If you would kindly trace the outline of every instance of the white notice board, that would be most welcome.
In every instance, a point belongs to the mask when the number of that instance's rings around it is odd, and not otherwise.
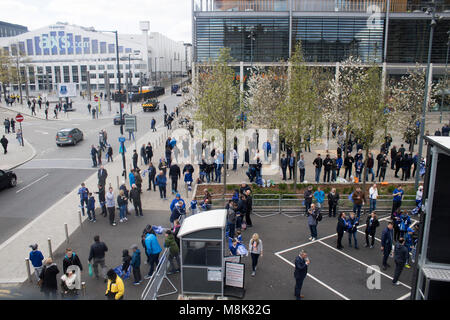
[[[226,262],[225,265],[225,285],[228,286],[236,287],[240,288],[244,288],[244,281],[245,265],[241,263]]]

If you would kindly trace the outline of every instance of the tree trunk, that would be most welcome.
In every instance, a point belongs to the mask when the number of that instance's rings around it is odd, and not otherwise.
[[[368,158],[369,150],[369,146],[366,147],[365,158],[364,167],[362,180],[363,182],[362,190],[365,194],[366,186],[366,182],[367,168]]]
[[[223,190],[222,199],[225,200],[226,188],[227,170],[227,164],[226,166],[227,161],[226,152],[227,152],[226,147],[226,141],[223,152],[223,186]],[[226,140],[226,139],[224,140],[225,142]]]

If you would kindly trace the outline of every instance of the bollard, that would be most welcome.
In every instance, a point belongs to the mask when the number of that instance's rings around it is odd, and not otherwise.
[[[66,241],[67,243],[71,242],[69,240],[69,236],[68,227],[67,223],[64,224],[65,229]]]
[[[29,262],[30,262],[28,258],[25,259],[25,260],[27,271],[28,278],[31,284],[33,282],[31,274],[31,271]]]
[[[82,228],[82,220],[81,211],[78,211],[79,219],[80,228]]]
[[[82,281],[81,286],[83,296],[87,295],[86,294],[86,284],[87,283],[83,282]]]
[[[54,260],[53,257],[52,247],[51,243],[51,239],[49,238],[48,237],[48,242],[49,254],[51,259]]]
[[[119,176],[116,176],[117,184],[117,188],[118,190],[120,186],[119,183]]]

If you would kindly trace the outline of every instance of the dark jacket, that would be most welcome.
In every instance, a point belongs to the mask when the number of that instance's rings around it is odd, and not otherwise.
[[[394,255],[394,260],[395,262],[400,264],[404,264],[408,261],[408,257],[409,253],[407,248],[406,246],[399,243],[398,242],[395,246]]]
[[[105,251],[106,253],[108,250],[107,245],[106,247],[105,243],[98,241],[100,242],[96,242],[91,246],[88,261],[90,261],[93,259],[95,260],[104,259],[105,255]]]
[[[57,274],[60,272],[56,264],[55,265],[54,263],[49,266],[45,266],[42,270],[40,275],[40,279],[42,279],[41,291],[56,291],[57,289]]]
[[[336,193],[334,195],[330,192],[328,195],[328,198],[329,206],[336,206],[338,204],[339,200],[339,195],[340,194]]]
[[[338,218],[337,228],[336,229],[337,233],[344,233],[346,227],[346,223],[345,219],[341,218]]]
[[[332,163],[332,159],[330,158],[325,158],[323,162],[324,169],[328,171],[329,170],[331,170]]]
[[[128,250],[124,249],[126,250],[123,250],[122,261],[123,262],[122,267],[122,271],[126,273],[131,263],[132,258],[129,254]]]
[[[392,246],[393,240],[393,230],[389,230],[387,226],[383,231],[382,233],[381,242],[381,247],[384,247],[384,250],[389,251],[390,251]]]
[[[141,264],[141,254],[139,249],[137,249],[133,254],[131,259],[131,263],[130,263],[133,268],[139,268]]]
[[[345,157],[344,162],[344,167],[349,168],[350,168],[355,161],[353,157],[351,156],[349,157]]]
[[[149,179],[153,180],[155,178],[156,174],[156,168],[153,166],[149,166],[148,171]]]
[[[376,228],[380,225],[378,219],[376,218],[374,218],[373,222],[372,220],[372,224],[370,224],[371,216],[368,216],[366,222],[366,233],[373,234],[375,234],[376,230]]]
[[[137,204],[141,203],[141,198],[139,190],[137,188],[133,188],[130,192],[130,199],[131,199],[133,204]]]
[[[107,201],[105,199],[105,190],[104,186],[100,186],[99,191],[94,193],[98,194],[99,200],[99,202],[103,202]]]
[[[98,179],[99,183],[97,183],[104,186],[106,183],[106,179],[108,175],[107,171],[105,170],[107,169],[99,169],[98,172]],[[101,173],[102,171],[102,175]]]
[[[180,169],[178,165],[176,164],[172,164],[174,165],[170,166],[169,172],[169,176],[170,176],[172,180],[180,179],[181,175]]]
[[[322,158],[318,157],[313,161],[313,165],[314,164],[316,168],[322,168],[323,162]]]
[[[82,265],[79,258],[76,254],[77,253],[73,252],[71,257],[69,258],[66,254],[63,260],[63,273],[65,274],[68,267],[72,265],[77,265],[80,269],[81,272],[83,270]]]
[[[297,279],[301,279],[306,277],[307,273],[308,265],[306,264],[304,259],[303,259],[299,256],[297,256],[295,260],[295,266],[294,277]]]

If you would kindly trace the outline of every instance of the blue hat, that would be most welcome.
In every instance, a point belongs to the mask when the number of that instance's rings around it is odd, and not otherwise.
[[[178,192],[176,195],[176,198],[181,198],[180,194]]]

